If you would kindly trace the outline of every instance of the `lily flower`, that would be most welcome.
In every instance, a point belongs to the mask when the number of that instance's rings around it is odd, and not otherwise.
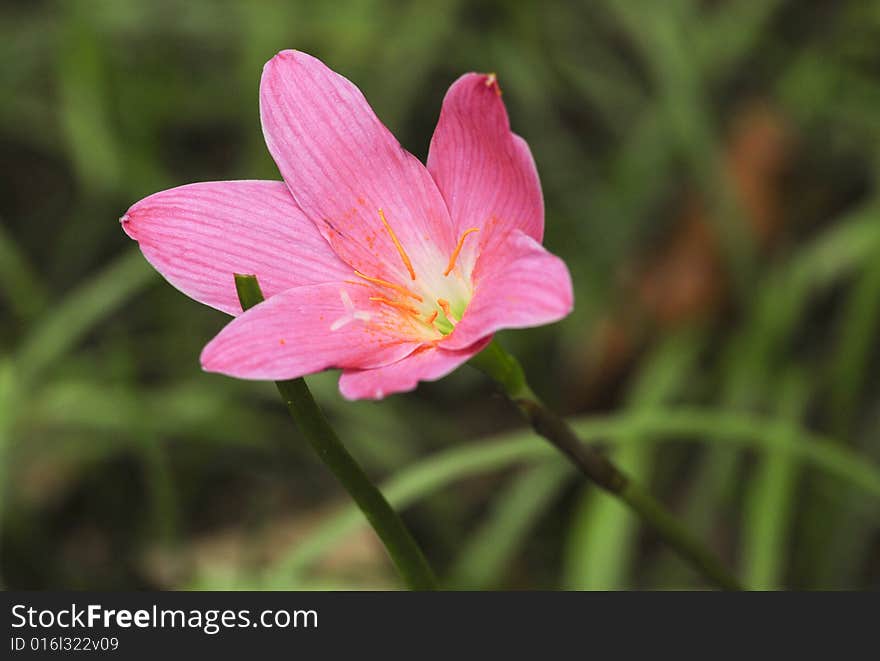
[[[545,213],[539,179],[527,142],[511,132],[496,76],[472,73],[460,77],[447,92],[425,166],[401,146],[375,114],[358,88],[314,57],[298,51],[282,51],[265,65],[260,86],[260,109],[265,142],[285,181],[232,181],[195,183],[156,193],[134,204],[120,220],[126,233],[138,242],[145,257],[171,284],[195,300],[236,316],[201,352],[203,369],[245,379],[282,380],[340,367],[340,391],[349,399],[374,398],[414,389],[419,381],[440,379],[485,347],[498,329],[529,327],[555,322],[570,313],[573,303],[571,280],[564,262],[541,247]],[[267,300],[243,313],[234,287],[234,273],[255,274]]]

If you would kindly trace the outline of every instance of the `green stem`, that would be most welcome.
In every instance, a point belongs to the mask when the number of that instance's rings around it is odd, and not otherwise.
[[[742,590],[738,581],[726,568],[716,555],[696,538],[660,503],[636,483],[631,480],[606,457],[595,449],[583,444],[567,422],[544,406],[530,388],[520,364],[494,340],[489,346],[471,360],[471,364],[493,378],[516,405],[537,433],[549,441],[575,464],[587,478],[628,505],[636,514],[653,527],[666,543],[706,577],[721,588],[729,590]]]
[[[423,553],[400,518],[341,442],[314,399],[304,379],[299,378],[275,383],[292,417],[303,435],[327,467],[331,470],[359,507],[381,540],[404,581],[412,590],[436,590],[436,579]],[[235,274],[235,279],[239,300],[245,310],[264,300],[256,276]]]

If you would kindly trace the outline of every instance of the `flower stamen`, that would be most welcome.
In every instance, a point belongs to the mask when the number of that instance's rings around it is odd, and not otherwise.
[[[369,297],[369,300],[381,303],[390,306],[414,316],[419,316],[419,310],[398,301],[394,301],[384,297],[378,296]]]
[[[443,274],[444,276],[448,276],[455,266],[456,261],[462,249],[466,237],[470,234],[479,231],[479,228],[469,228],[462,234],[451,256],[446,269]]]
[[[426,322],[427,325],[431,326],[437,318],[439,314],[439,310],[434,310],[432,314],[429,317]]]
[[[355,269],[355,274],[359,277],[370,282],[392,289],[419,302],[423,302],[423,297],[411,291],[405,287],[382,279],[368,276],[356,270]]]
[[[412,280],[416,280],[416,275],[409,257],[403,248],[388,222],[382,209],[380,208],[378,212],[384,226],[388,232],[400,256],[410,275]]]
[[[453,318],[451,311],[450,303],[446,299],[438,298],[437,301],[438,304],[443,311],[448,321],[454,325],[457,320]]]

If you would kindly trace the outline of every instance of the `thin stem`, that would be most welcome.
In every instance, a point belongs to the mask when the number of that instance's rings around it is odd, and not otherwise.
[[[653,527],[666,543],[706,577],[721,588],[729,590],[742,590],[738,581],[710,549],[694,536],[659,502],[627,476],[606,457],[595,449],[583,444],[566,421],[543,405],[529,387],[520,364],[494,340],[488,347],[470,361],[473,366],[487,374],[498,383],[538,434],[549,441],[578,467],[584,476],[612,495],[623,501],[641,518]]]
[[[292,417],[303,435],[327,467],[331,470],[359,507],[381,540],[404,581],[412,590],[436,590],[436,579],[423,553],[400,518],[380,492],[345,448],[314,399],[304,379],[299,378],[275,383]],[[245,310],[264,300],[256,276],[235,274],[235,279],[239,300]]]

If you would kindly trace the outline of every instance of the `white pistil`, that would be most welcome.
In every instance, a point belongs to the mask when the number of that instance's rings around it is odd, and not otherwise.
[[[356,309],[346,290],[340,290],[340,296],[345,310],[345,314],[334,321],[330,326],[330,332],[336,331],[344,327],[353,321],[358,320],[365,322],[371,320],[371,314],[366,311]]]

